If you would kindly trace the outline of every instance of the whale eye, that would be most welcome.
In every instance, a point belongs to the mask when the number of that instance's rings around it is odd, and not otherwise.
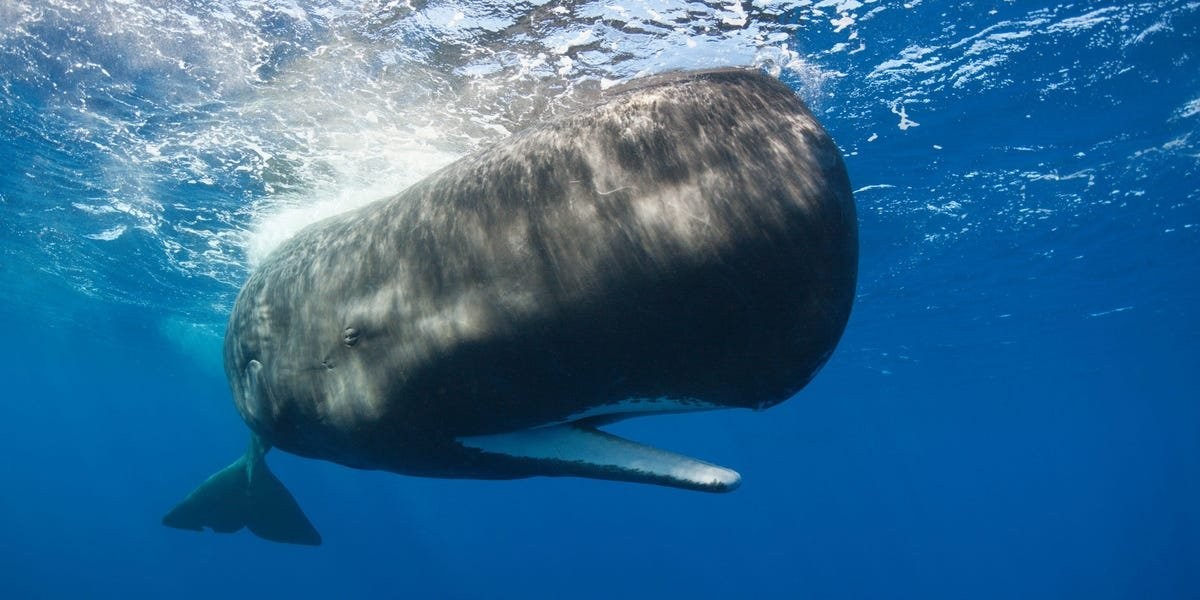
[[[360,335],[359,331],[352,327],[347,327],[343,333],[343,342],[348,347],[352,347],[358,342]]]

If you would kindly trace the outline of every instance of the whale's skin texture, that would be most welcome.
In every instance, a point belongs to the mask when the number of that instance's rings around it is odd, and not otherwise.
[[[246,423],[263,442],[291,453],[355,467],[424,476],[502,479],[542,475],[578,475],[678,485],[657,475],[582,466],[576,458],[550,459],[486,451],[462,440],[572,423],[588,427],[639,412],[729,407],[767,408],[797,394],[830,357],[848,320],[855,292],[858,256],[857,224],[851,188],[839,150],[803,103],[782,83],[752,70],[728,69],[654,76],[605,93],[600,102],[461,159],[397,195],[309,226],[271,253],[248,279],[231,313],[225,343],[225,365],[237,408]]]

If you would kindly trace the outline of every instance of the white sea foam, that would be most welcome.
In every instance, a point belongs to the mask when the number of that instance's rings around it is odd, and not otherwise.
[[[1200,114],[1200,98],[1195,98],[1184,104],[1176,113],[1176,118],[1189,118]]]
[[[396,169],[391,173],[374,181],[357,185],[332,185],[320,187],[299,195],[275,197],[268,200],[255,212],[253,222],[244,242],[248,264],[251,268],[261,262],[273,249],[308,225],[329,217],[391,196],[403,190],[422,177],[453,160],[454,155],[437,152],[417,153],[411,154],[407,169]]]
[[[123,225],[118,225],[98,233],[85,235],[86,238],[103,241],[111,241],[119,238],[126,232],[127,227]]]

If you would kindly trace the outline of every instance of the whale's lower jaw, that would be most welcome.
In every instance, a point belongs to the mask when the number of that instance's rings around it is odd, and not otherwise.
[[[561,475],[655,484],[709,492],[726,492],[738,488],[741,479],[738,472],[683,455],[634,442],[578,423],[570,423],[497,434],[456,438],[464,447],[482,452],[486,457],[505,458],[518,463],[532,475]]]

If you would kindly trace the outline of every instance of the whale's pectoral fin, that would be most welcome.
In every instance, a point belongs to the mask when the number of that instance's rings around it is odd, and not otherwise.
[[[464,446],[480,450],[486,454],[500,455],[524,461],[537,461],[532,474],[577,476],[603,479],[649,483],[696,490],[715,492],[731,491],[740,484],[740,475],[735,471],[686,456],[638,443],[581,424],[565,424],[498,434],[457,438]]]
[[[272,541],[308,545],[319,545],[322,539],[290,493],[268,468],[263,458],[265,451],[255,438],[249,450],[234,463],[210,477],[192,492],[163,518],[163,524],[175,528],[201,531],[206,527],[221,533],[231,533],[246,528],[258,536]]]

